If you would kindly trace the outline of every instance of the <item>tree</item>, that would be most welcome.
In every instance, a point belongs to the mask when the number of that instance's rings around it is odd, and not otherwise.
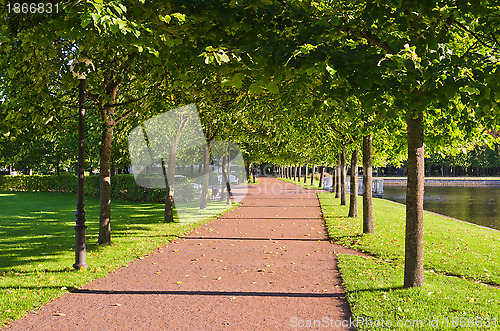
[[[350,188],[351,186],[350,193],[350,198],[349,211],[348,216],[353,218],[358,217],[358,163],[359,153],[358,149],[354,149],[352,153],[351,161],[351,165]]]
[[[183,42],[176,37],[176,25],[185,21],[184,14],[172,13],[164,3],[151,4],[132,0],[123,0],[110,3],[84,1],[63,3],[61,12],[53,15],[9,15],[3,16],[1,42],[9,46],[2,50],[2,59],[11,58],[8,69],[6,96],[11,108],[22,110],[18,115],[11,114],[11,124],[20,126],[19,116],[25,114],[31,118],[34,125],[42,127],[55,118],[63,118],[62,110],[74,100],[76,81],[69,72],[69,61],[83,55],[93,61],[96,71],[88,75],[90,90],[87,95],[99,112],[102,122],[100,157],[101,197],[99,244],[110,244],[110,227],[111,181],[110,174],[112,145],[116,125],[134,113],[141,112],[138,101],[158,90],[157,84],[166,71],[159,63],[168,62],[172,47]],[[78,64],[75,70],[84,70]],[[126,105],[128,109],[119,111]]]

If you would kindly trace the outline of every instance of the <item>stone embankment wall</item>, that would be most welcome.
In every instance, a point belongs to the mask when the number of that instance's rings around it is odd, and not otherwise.
[[[425,186],[500,186],[500,179],[485,179],[477,178],[479,179],[469,178],[425,178]],[[400,185],[405,186],[408,179],[403,178],[379,177],[384,179],[384,185]]]

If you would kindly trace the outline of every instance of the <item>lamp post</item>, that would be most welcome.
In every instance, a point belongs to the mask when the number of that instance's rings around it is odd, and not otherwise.
[[[84,148],[85,128],[85,103],[87,83],[86,78],[86,73],[76,72],[74,66],[78,63],[82,63],[86,66],[94,67],[89,59],[80,58],[73,61],[71,68],[74,77],[79,79],[79,103],[78,107],[79,111],[78,138],[78,142],[77,189],[77,209],[75,214],[76,218],[75,233],[75,264],[72,266],[76,269],[83,269],[87,268],[85,239],[87,226],[85,224],[84,197],[84,170],[85,152]]]

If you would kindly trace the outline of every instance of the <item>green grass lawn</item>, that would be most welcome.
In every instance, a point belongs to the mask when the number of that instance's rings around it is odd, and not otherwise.
[[[457,221],[441,216],[425,212],[424,219],[424,251],[425,287],[403,290],[405,211],[405,206],[386,200],[374,199],[374,218],[376,235],[362,235],[362,202],[360,197],[359,207],[360,218],[347,218],[348,206],[341,206],[332,193],[318,193],[330,237],[336,243],[370,253],[377,258],[368,258],[344,255],[339,255],[339,268],[342,274],[354,318],[359,318],[358,330],[402,329],[407,330],[450,330],[454,329],[475,330],[500,330],[500,289],[475,282],[477,280],[486,283],[500,285],[500,232],[495,230]],[[382,328],[368,322],[379,323],[383,320],[393,326],[389,328]]]
[[[500,285],[500,231],[458,221],[431,213],[424,212],[424,265],[426,269],[488,283]],[[374,198],[374,219],[376,235],[362,235],[362,206],[361,195],[359,199],[359,207],[360,217],[354,219],[345,217],[348,212],[348,206],[339,206],[339,199],[335,199],[333,194],[320,192],[319,196],[330,236],[337,243],[367,252],[383,259],[402,264],[404,263],[405,219],[405,206],[386,200]]]
[[[190,222],[182,223],[163,223],[164,204],[143,203],[113,200],[112,205],[112,245],[97,246],[99,206],[99,198],[86,198],[85,204],[87,232],[87,262],[89,266],[86,271],[75,271],[72,267],[75,259],[74,250],[74,235],[76,195],[60,193],[0,192],[0,325],[23,316],[29,311],[37,308],[68,291],[84,284],[93,279],[103,277],[112,271],[146,254],[227,210],[228,206],[223,202],[210,202],[206,211],[200,211],[195,202],[189,212],[191,213]]]

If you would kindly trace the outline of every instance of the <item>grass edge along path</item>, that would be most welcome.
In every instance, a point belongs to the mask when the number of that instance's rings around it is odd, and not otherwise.
[[[0,242],[0,327],[8,325],[9,321],[25,317],[29,311],[35,310],[52,300],[94,279],[103,277],[136,259],[140,259],[162,246],[239,205],[234,203],[229,209],[225,202],[213,202],[208,205],[206,211],[199,211],[193,216],[194,221],[190,223],[162,223],[164,205],[157,203],[144,203],[114,200],[112,206],[112,245],[97,246],[99,203],[98,198],[86,198],[87,240],[87,262],[89,266],[86,271],[75,271],[72,267],[74,260],[74,224],[75,194],[46,192],[0,192],[0,224],[3,233]]]
[[[403,289],[404,253],[404,224],[405,206],[381,199],[374,198],[374,216],[376,235],[362,235],[362,216],[355,218],[346,217],[349,206],[341,206],[332,193],[318,193],[330,238],[336,243],[372,254],[376,258],[370,258],[348,255],[338,255],[339,268],[343,278],[352,312],[359,330],[401,329],[410,330],[446,330],[458,328],[473,329],[500,330],[500,288],[475,283],[475,279],[498,285],[500,277],[499,264],[500,232],[426,212],[424,218],[425,230],[424,234],[425,284],[422,288]],[[449,273],[463,278],[446,276]]]
[[[287,182],[297,185],[301,186],[302,187],[308,189],[323,190],[323,187],[318,187],[319,182],[316,180],[314,180],[313,185],[310,185],[310,176],[309,176],[306,183],[303,182],[303,178],[302,176],[300,181],[298,181],[291,179],[281,177],[280,179]]]

